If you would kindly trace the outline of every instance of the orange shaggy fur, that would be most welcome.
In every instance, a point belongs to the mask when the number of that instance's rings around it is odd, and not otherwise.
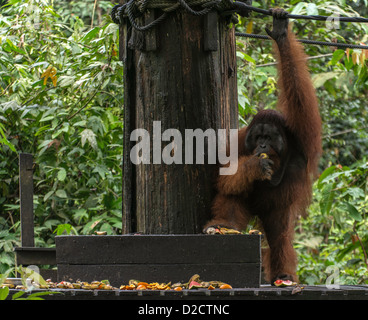
[[[265,233],[269,248],[263,259],[265,273],[268,280],[285,279],[297,280],[296,271],[297,259],[293,244],[295,222],[298,216],[304,215],[311,199],[311,190],[313,179],[317,173],[319,157],[321,153],[321,123],[315,91],[312,84],[306,62],[306,56],[300,43],[296,41],[295,36],[288,30],[286,39],[274,45],[278,64],[278,87],[279,91],[278,106],[278,111],[264,110],[259,112],[248,127],[240,129],[238,135],[239,150],[238,171],[233,175],[223,175],[218,177],[217,184],[218,192],[214,200],[212,212],[213,219],[207,223],[205,227],[220,225],[239,230],[244,230],[251,219],[257,216]],[[280,183],[274,187],[269,181],[261,167],[259,157],[246,148],[244,141],[251,127],[258,122],[275,124],[286,140],[287,156],[282,158],[275,154],[270,153],[270,158],[273,162],[273,172],[277,171],[281,166],[285,164],[285,172]]]

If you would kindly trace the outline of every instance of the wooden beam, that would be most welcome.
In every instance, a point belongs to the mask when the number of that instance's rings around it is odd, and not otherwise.
[[[34,224],[33,201],[33,155],[25,153],[20,153],[19,158],[19,183],[20,205],[21,229],[21,243],[22,247],[34,247]]]

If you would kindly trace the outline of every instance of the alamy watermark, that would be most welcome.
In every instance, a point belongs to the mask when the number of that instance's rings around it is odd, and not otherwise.
[[[338,267],[336,266],[331,265],[326,268],[326,273],[331,274],[327,277],[326,282],[326,288],[329,289],[340,289],[340,278],[339,276],[340,272]]]
[[[160,164],[164,163],[168,165],[173,164],[204,164],[207,157],[207,164],[216,164],[218,162],[225,167],[220,168],[219,175],[231,175],[237,172],[238,164],[238,129],[230,129],[229,148],[227,148],[227,129],[218,129],[217,132],[211,128],[204,131],[201,129],[185,129],[184,135],[177,129],[168,129],[162,132],[161,121],[153,121],[152,140],[152,155],[151,152],[151,137],[149,132],[145,129],[137,129],[133,130],[130,136],[130,141],[135,141],[137,142],[130,151],[130,160],[135,164]],[[162,143],[170,142],[162,149]],[[183,156],[183,150],[185,155]]]
[[[32,28],[39,29],[40,27],[41,22],[41,18],[40,18],[43,11],[43,7],[32,3],[27,4],[29,5],[24,6],[24,13],[26,16],[26,25],[28,28]]]

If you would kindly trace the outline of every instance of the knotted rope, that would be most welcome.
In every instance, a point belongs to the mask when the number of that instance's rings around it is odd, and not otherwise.
[[[111,16],[114,23],[120,24],[124,18],[128,18],[132,26],[139,31],[145,31],[155,26],[166,18],[168,13],[172,12],[180,8],[184,8],[188,13],[198,16],[206,15],[210,10],[216,10],[220,12],[224,15],[231,15],[236,12],[233,7],[233,0],[129,0],[128,2],[122,5],[118,5],[114,6],[111,12]],[[134,20],[148,10],[152,10],[153,9],[159,9],[163,12],[161,16],[147,25],[143,26],[139,26]],[[244,16],[248,13],[243,8],[242,12]],[[193,9],[193,7],[202,7],[198,11]]]

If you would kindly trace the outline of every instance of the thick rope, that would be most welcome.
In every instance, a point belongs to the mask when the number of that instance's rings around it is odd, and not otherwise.
[[[169,13],[181,7],[191,14],[198,16],[202,16],[214,9],[219,10],[221,15],[233,14],[235,12],[241,15],[246,15],[251,11],[271,16],[273,11],[254,7],[243,2],[230,0],[130,0],[122,5],[118,5],[114,6],[111,12],[111,16],[114,23],[121,24],[124,18],[128,18],[132,26],[139,31],[145,31],[157,25],[165,19]],[[298,15],[288,14],[286,18],[295,19],[301,19],[325,21],[329,19],[335,19],[341,22],[350,22],[367,23],[368,19],[360,17],[331,17],[315,15]],[[140,26],[136,23],[135,19],[149,9],[159,9],[163,11],[163,14],[155,20],[144,26]],[[328,42],[309,40],[297,40],[303,43],[316,45],[331,46],[342,48],[347,48],[368,49],[368,46]],[[235,32],[235,36],[270,40],[267,36]],[[191,7],[199,7],[200,5],[203,9],[196,11]]]
[[[118,5],[114,6],[111,12],[111,15],[113,22],[119,24],[127,17],[134,28],[140,31],[145,31],[155,26],[166,18],[168,13],[176,10],[181,7],[191,14],[198,16],[206,15],[210,11],[214,9],[223,12],[231,10],[232,6],[232,0],[129,0],[128,2],[122,5]],[[135,19],[146,11],[151,9],[159,9],[164,12],[161,16],[149,24],[144,26],[139,26],[135,21]],[[202,7],[202,9],[198,11],[194,10],[193,7]],[[246,14],[246,13],[243,9],[243,13]]]
[[[186,9],[189,12],[196,15],[203,15],[215,7],[216,10],[223,11],[234,10],[241,15],[243,15],[250,11],[252,11],[266,15],[271,16],[272,14],[271,10],[257,8],[240,1],[224,0],[129,0],[130,6],[133,6],[141,13],[149,9],[160,9],[165,12],[170,12],[182,7]],[[291,19],[299,19],[323,21],[330,19],[335,19],[341,22],[349,22],[368,23],[368,19],[361,17],[338,17],[314,15],[302,15],[288,14],[287,17]],[[111,13],[112,17],[114,14],[113,20],[117,22],[116,13],[117,7],[121,7],[125,8],[126,4],[122,5],[118,5],[114,7]],[[200,11],[196,11],[191,8],[196,6],[201,6],[205,8]]]
[[[135,22],[134,9],[134,0],[131,0],[127,3],[126,8],[127,15],[128,17],[130,22],[134,28],[140,31],[145,31],[157,25],[167,17],[167,13],[165,12],[158,18],[150,23],[144,26],[140,26]]]
[[[222,11],[226,9],[230,9],[232,5],[232,0],[135,0],[136,5],[141,13],[148,9],[160,9],[165,12],[170,12],[182,7],[193,14],[203,11],[196,11],[191,8],[200,6],[204,8],[214,7],[218,10]]]
[[[357,45],[340,43],[330,42],[326,42],[311,40],[298,39],[298,41],[302,43],[315,45],[330,46],[342,48],[363,49],[368,49],[368,46]],[[269,36],[263,35],[244,33],[236,32],[235,35],[239,37],[247,37],[257,39],[272,40]]]

